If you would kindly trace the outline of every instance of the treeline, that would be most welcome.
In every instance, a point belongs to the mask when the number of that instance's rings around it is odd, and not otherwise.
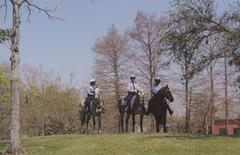
[[[29,66],[23,66],[21,73],[22,75],[20,83],[20,105],[21,109],[20,113],[21,129],[21,137],[50,135],[59,134],[63,134],[80,133],[80,116],[79,112],[82,107],[83,101],[87,94],[84,85],[81,89],[74,87],[75,78],[74,74],[69,76],[70,80],[69,82],[64,81],[62,76],[53,72],[48,72],[44,71],[40,68],[36,68]],[[2,65],[0,67],[0,115],[0,139],[9,139],[10,108],[10,84],[9,67]],[[113,133],[117,132],[117,114],[118,112],[115,104],[113,104],[115,99],[104,93],[104,97],[107,113],[104,117],[102,125],[104,129],[104,132]]]
[[[21,82],[20,90],[21,124],[21,136],[38,136],[42,135],[63,134],[69,134],[75,132],[79,130],[79,117],[78,110],[80,102],[80,94],[78,89],[72,87],[70,83],[65,83],[61,80],[61,76],[50,72],[50,73],[44,72],[40,69],[29,67],[24,68],[23,76]],[[10,106],[9,102],[10,90],[10,78],[8,75],[8,71],[6,67],[0,67],[0,84],[1,88],[0,109],[0,139],[8,139],[9,133]]]

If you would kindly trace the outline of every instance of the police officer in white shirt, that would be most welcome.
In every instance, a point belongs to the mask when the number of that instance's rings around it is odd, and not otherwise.
[[[159,77],[155,77],[154,84],[151,90],[152,90],[152,94],[154,95],[157,94],[162,87],[161,86],[161,79]],[[167,102],[165,103],[167,106],[167,108],[171,116],[173,113],[173,112]],[[149,114],[149,109],[148,112]]]
[[[162,87],[161,86],[161,80],[158,76],[157,78],[156,76],[154,84],[151,90],[152,90],[152,94],[154,95],[157,94]]]
[[[94,98],[95,96],[95,90],[97,86],[96,85],[96,80],[95,79],[91,79],[90,82],[90,84],[88,88],[88,97],[90,97]]]
[[[128,94],[125,99],[127,102],[128,103],[131,101],[132,97],[136,94],[139,89],[140,89],[138,85],[135,81],[136,79],[135,75],[131,75],[130,78],[130,82],[128,84],[127,91],[128,89]]]
[[[96,81],[95,79],[91,79],[89,83],[89,86],[87,92],[87,97],[84,103],[85,108],[86,112],[89,108],[89,103],[93,100],[95,99],[95,89],[97,88]]]

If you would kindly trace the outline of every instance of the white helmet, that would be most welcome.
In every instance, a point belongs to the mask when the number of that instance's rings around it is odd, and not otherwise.
[[[130,78],[136,78],[136,76],[135,75],[131,75]]]
[[[91,79],[90,82],[91,83],[96,82],[96,80],[95,79]]]

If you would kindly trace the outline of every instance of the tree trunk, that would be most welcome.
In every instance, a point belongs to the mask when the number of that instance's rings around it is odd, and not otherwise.
[[[210,126],[209,133],[212,134],[212,132],[214,124],[214,100],[213,102],[214,94],[214,88],[213,73],[213,65],[210,65]]]
[[[152,97],[152,93],[151,89],[153,85],[154,78],[155,76],[153,72],[153,56],[150,42],[150,38],[149,38],[150,36],[148,35],[148,51],[149,57],[148,55],[149,63],[149,89],[150,97]],[[155,129],[155,125],[154,127],[155,123],[155,119],[153,115],[150,116],[151,122],[151,131],[152,133]]]
[[[185,69],[185,94],[186,110],[185,125],[185,132],[188,133],[189,133],[190,129],[190,113],[189,98],[189,92],[188,88],[189,90],[188,85],[189,84],[188,77],[188,67],[186,64]]]
[[[228,104],[228,82],[227,67],[227,52],[225,49],[224,54],[224,70],[225,70],[224,72],[225,76],[225,80],[224,84],[225,88],[225,110],[226,124],[226,133],[228,136],[228,121],[229,117]]]
[[[120,99],[120,85],[119,74],[118,70],[117,59],[115,59],[114,64],[114,69],[113,67],[114,71],[114,77],[115,93],[116,100],[117,106]],[[120,115],[121,114],[117,113],[117,129],[119,134],[121,132],[120,125]]]
[[[20,61],[19,54],[19,42],[20,36],[19,32],[20,20],[20,5],[18,1],[14,0],[13,5],[13,32],[12,36],[11,55],[11,59],[10,57],[11,63],[11,108],[10,137],[10,147],[7,153],[17,155],[24,153],[21,149],[20,140],[20,112],[19,91],[19,65]]]

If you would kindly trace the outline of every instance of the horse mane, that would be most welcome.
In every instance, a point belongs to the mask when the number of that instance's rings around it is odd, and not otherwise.
[[[167,85],[163,87],[156,93],[157,94],[153,96],[158,96],[163,94],[163,93],[168,87],[168,85]]]

